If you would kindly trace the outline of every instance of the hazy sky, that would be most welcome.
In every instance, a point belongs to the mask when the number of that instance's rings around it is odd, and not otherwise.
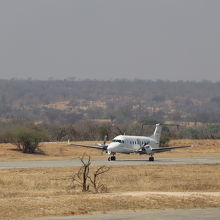
[[[220,0],[214,0],[0,0],[0,78],[20,78],[47,79],[51,77],[58,79],[63,79],[69,77],[99,79],[107,79],[124,78],[184,80],[201,80],[206,79],[216,81],[220,81]]]

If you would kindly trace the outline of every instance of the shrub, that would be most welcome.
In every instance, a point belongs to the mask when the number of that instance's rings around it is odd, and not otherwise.
[[[161,136],[160,141],[160,147],[167,147],[168,145],[169,140],[170,142],[170,138],[166,136]]]
[[[47,136],[45,132],[45,131],[35,128],[23,128],[18,130],[17,129],[15,136],[15,143],[18,147],[18,148],[22,150],[23,153],[34,153],[39,146],[39,143],[45,140],[46,140]]]

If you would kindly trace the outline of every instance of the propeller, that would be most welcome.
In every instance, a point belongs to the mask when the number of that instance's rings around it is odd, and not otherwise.
[[[146,153],[147,149],[151,149],[151,146],[149,144],[150,142],[149,141],[144,143],[145,144],[142,144],[140,139],[137,139],[137,143],[138,143],[140,147],[138,151],[141,153],[141,151],[144,155]]]
[[[106,145],[107,137],[107,135],[105,135],[104,138],[103,145]]]
[[[101,154],[102,156],[105,150],[106,152],[108,145],[106,144],[108,136],[106,134],[104,137],[103,144],[97,144],[104,149],[101,151]]]

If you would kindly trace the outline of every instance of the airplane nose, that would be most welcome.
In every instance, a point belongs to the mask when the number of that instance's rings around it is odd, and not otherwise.
[[[111,151],[115,151],[113,150],[118,147],[119,144],[117,143],[110,143],[107,149],[107,150],[113,152]]]

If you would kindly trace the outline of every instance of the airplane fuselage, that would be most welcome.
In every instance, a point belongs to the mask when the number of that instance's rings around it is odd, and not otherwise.
[[[121,153],[128,154],[133,153],[148,154],[152,154],[151,148],[159,148],[159,143],[155,141],[156,140],[150,137],[140,136],[131,136],[121,135],[116,137],[112,140],[112,141],[108,146],[107,150],[109,154],[116,153]],[[144,152],[143,150],[144,148]]]

